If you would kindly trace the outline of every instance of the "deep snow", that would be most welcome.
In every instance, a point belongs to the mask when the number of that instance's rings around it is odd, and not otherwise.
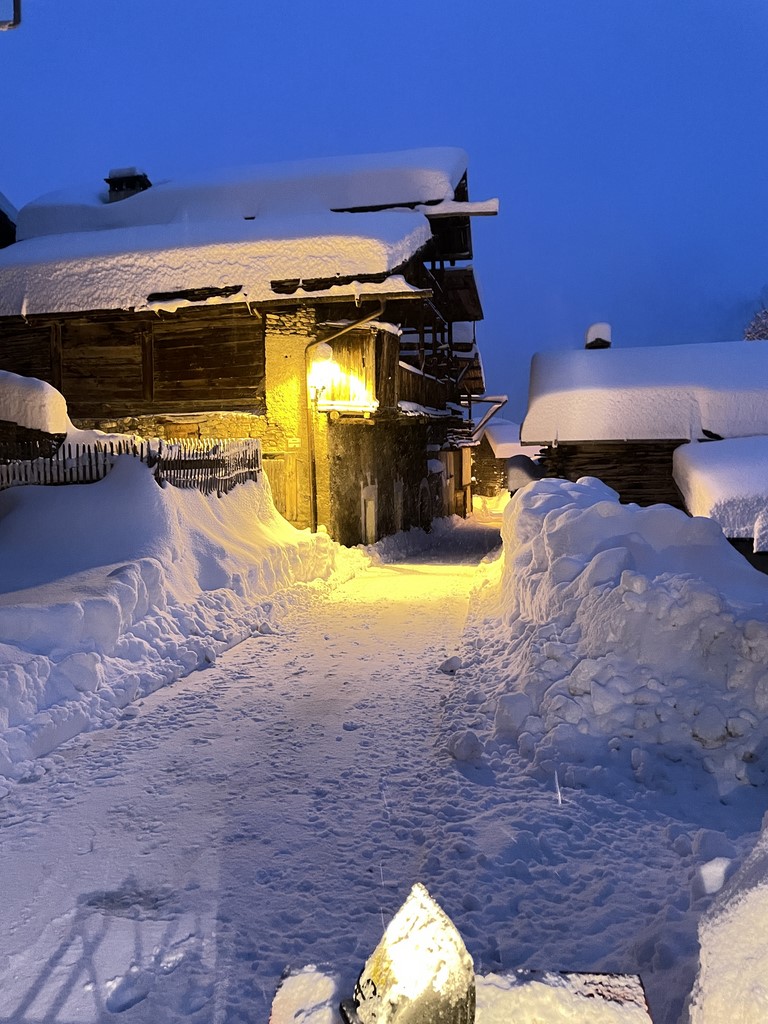
[[[504,511],[504,556],[476,564],[497,538],[500,518],[486,502],[485,520],[451,521],[381,543],[374,560],[291,528],[275,515],[265,486],[247,483],[222,500],[158,487],[141,465],[126,457],[102,483],[81,487],[19,488],[0,494],[0,541],[6,554],[1,615],[6,693],[18,694],[5,735],[8,781],[1,804],[0,874],[6,929],[0,947],[1,1021],[94,1024],[117,1012],[127,1024],[266,1020],[281,971],[327,963],[342,995],[350,994],[357,973],[413,882],[423,881],[456,923],[481,974],[524,968],[642,973],[656,1023],[680,1021],[695,979],[701,914],[706,959],[695,997],[700,1020],[737,972],[745,988],[743,1024],[761,1007],[754,928],[733,948],[723,882],[749,894],[751,923],[765,913],[760,860],[746,882],[727,881],[755,845],[767,799],[763,779],[763,646],[768,624],[768,582],[734,554],[713,524],[668,509],[624,507],[597,481],[542,481],[520,492]]]
[[[704,428],[725,438],[768,433],[768,410],[764,399],[768,380],[768,347],[758,342],[735,341],[727,342],[536,353],[531,362],[529,406],[521,428],[522,442],[533,444],[598,439],[698,439]]]

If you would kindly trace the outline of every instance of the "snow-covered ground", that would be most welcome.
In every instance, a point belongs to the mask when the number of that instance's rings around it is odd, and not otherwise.
[[[9,1024],[98,1024],[118,1013],[126,1023],[266,1021],[282,970],[320,963],[344,996],[414,881],[422,881],[458,926],[481,975],[521,968],[642,974],[656,1024],[678,1022],[695,981],[701,916],[706,956],[695,999],[699,1022],[736,973],[744,988],[742,1022],[762,1020],[757,928],[729,941],[734,904],[722,884],[737,884],[736,909],[748,898],[752,923],[765,911],[762,860],[727,882],[755,845],[768,799],[763,770],[768,581],[738,559],[713,524],[667,509],[625,507],[599,482],[542,481],[518,493],[503,510],[504,557],[480,561],[498,539],[499,509],[387,540],[370,557],[289,527],[276,515],[263,484],[245,484],[223,499],[159,488],[141,465],[123,457],[104,482],[81,487],[19,488],[0,493],[2,665],[6,786],[0,804],[0,902],[5,926],[0,941],[0,1021]]]

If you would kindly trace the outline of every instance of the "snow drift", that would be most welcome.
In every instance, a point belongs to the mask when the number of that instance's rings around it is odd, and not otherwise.
[[[488,620],[478,627],[474,658],[486,666],[488,677],[501,680],[486,703],[491,743],[514,746],[551,777],[562,767],[565,784],[580,785],[593,770],[623,760],[639,782],[664,784],[663,762],[700,763],[715,776],[722,793],[743,783],[761,784],[766,780],[762,755],[768,736],[768,676],[768,580],[749,566],[729,545],[717,524],[662,505],[646,508],[620,504],[616,493],[594,478],[583,478],[577,483],[546,479],[521,490],[507,505],[503,526],[504,558]]]
[[[105,479],[97,484],[51,488],[17,488],[0,492],[0,539],[4,553],[0,574],[0,774],[16,779],[36,770],[31,762],[77,733],[116,722],[121,709],[135,699],[215,661],[217,654],[252,634],[272,632],[271,615],[282,587],[354,572],[366,562],[363,555],[343,549],[326,535],[294,530],[275,510],[267,481],[242,484],[223,498],[158,486],[146,466],[124,455]]]

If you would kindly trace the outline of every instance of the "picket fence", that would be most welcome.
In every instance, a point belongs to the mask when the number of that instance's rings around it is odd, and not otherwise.
[[[16,486],[86,484],[104,479],[119,457],[133,457],[146,464],[151,470],[158,484],[168,483],[176,487],[197,489],[206,494],[224,494],[245,480],[258,480],[262,470],[261,442],[256,439],[213,439],[207,438],[171,442],[122,440],[84,444],[65,443],[52,455],[41,457],[34,444],[17,443],[0,458],[0,489]]]

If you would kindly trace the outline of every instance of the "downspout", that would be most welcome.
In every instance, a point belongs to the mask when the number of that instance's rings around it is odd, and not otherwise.
[[[472,433],[472,440],[475,441],[479,439],[485,426],[494,415],[508,402],[508,396],[495,396],[482,399],[492,403],[490,408],[475,427]]]
[[[321,344],[329,344],[343,335],[368,323],[382,316],[386,305],[386,299],[380,299],[378,309],[357,321],[344,326],[328,337],[316,339],[306,344],[304,352],[305,382],[307,393],[307,406],[306,411],[309,457],[309,474],[311,517],[311,532],[316,534],[318,525],[317,496],[317,476],[315,438],[315,422],[313,406],[308,382],[309,376],[310,350]]]

